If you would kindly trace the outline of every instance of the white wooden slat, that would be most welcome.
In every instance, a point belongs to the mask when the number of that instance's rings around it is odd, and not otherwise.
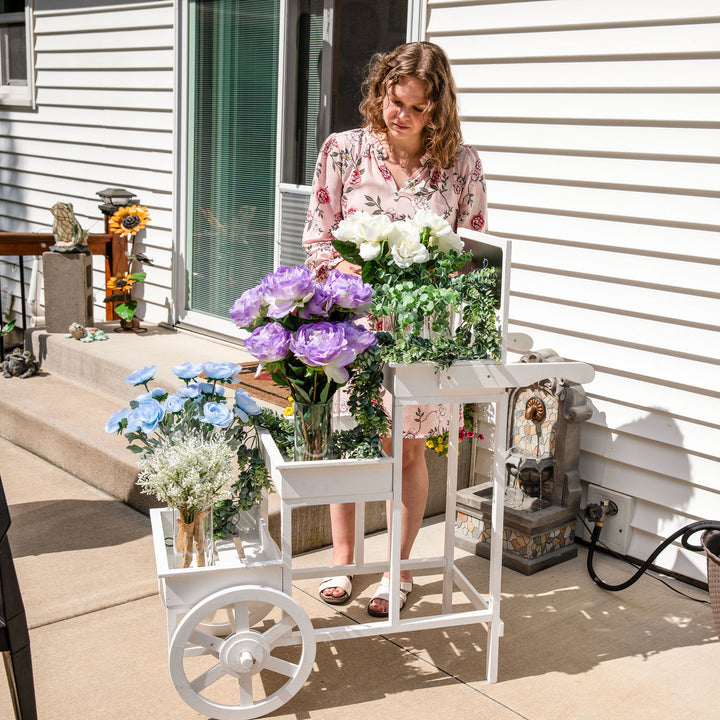
[[[673,227],[558,215],[550,217],[540,217],[535,213],[496,208],[488,215],[492,232],[529,237],[545,237],[549,242],[558,241],[558,245],[567,243],[592,246],[601,249],[613,249],[682,257],[720,260],[720,244],[717,231],[699,230],[682,227]],[[489,186],[489,197],[493,200],[492,186]]]
[[[690,257],[686,262],[655,257],[634,258],[630,255],[568,246],[556,246],[550,243],[533,242],[522,240],[514,240],[512,248],[513,265],[553,269],[561,269],[565,272],[587,274],[592,274],[601,279],[605,277],[628,280],[632,282],[644,282],[711,293],[717,297],[718,291],[718,266],[695,261]],[[699,321],[707,323],[707,319]]]
[[[703,553],[692,552],[674,544],[662,551],[655,561],[655,565],[677,574],[681,577],[687,577],[703,583],[707,582],[706,559]],[[646,535],[639,531],[633,533],[628,555],[639,560],[645,560],[665,538],[652,535]],[[698,590],[694,594],[700,599],[706,599],[707,595]],[[711,621],[711,617],[708,613],[707,618],[708,625]]]
[[[44,52],[37,55],[35,67],[38,71],[53,70],[77,70],[86,68],[115,70],[121,68],[129,71],[140,68],[159,70],[164,69],[173,69],[175,57],[173,48],[144,48],[141,53],[134,49],[127,50],[123,48],[119,48],[96,50],[88,50],[81,46],[76,48],[76,52]]]
[[[5,140],[11,137],[17,152],[24,152],[22,143],[27,140],[50,140],[60,143],[73,143],[81,139],[86,144],[103,146],[172,152],[174,148],[172,132],[163,131],[124,129],[110,129],[105,127],[87,126],[80,128],[76,125],[53,124],[45,122],[10,122],[0,118],[0,139]]]
[[[584,183],[598,183],[604,185],[667,190],[685,192],[689,191],[709,195],[715,192],[715,197],[720,201],[720,163],[707,163],[654,160],[586,157],[539,154],[527,154],[519,152],[496,152],[484,150],[481,158],[486,175],[536,179],[540,181],[547,179]]]
[[[46,159],[54,159],[75,161],[80,158],[88,160],[93,160],[104,165],[146,167],[161,172],[171,172],[173,168],[173,157],[170,151],[161,152],[153,150],[139,150],[132,147],[105,146],[99,147],[78,142],[72,143],[61,143],[48,139],[31,140],[27,139],[22,142],[22,153],[27,156]],[[9,153],[17,151],[18,143],[15,138],[0,137],[0,152]]]
[[[593,416],[586,422],[599,427],[612,428],[616,431],[651,441],[667,444],[690,452],[707,455],[714,452],[720,432],[720,424],[709,425],[676,418],[651,406],[646,409],[601,399],[594,399],[592,403],[594,410]],[[717,487],[720,489],[720,478]]]
[[[605,0],[601,3],[578,2],[574,0],[552,0],[524,3],[518,8],[517,3],[474,3],[471,13],[467,6],[453,7],[443,7],[443,1],[431,0],[428,4],[430,11],[429,30],[438,32],[468,27],[475,27],[487,30],[495,30],[505,28],[563,26],[609,23],[647,23],[655,21],[666,21],[692,19],[699,19],[718,14],[717,3],[712,0],[688,0],[680,4],[675,0],[652,0],[648,2],[628,2],[624,0]]]
[[[106,109],[114,108],[116,112],[123,112],[129,99],[127,92],[107,90],[75,88],[70,93],[67,89],[43,88],[37,88],[37,101],[39,105],[81,108],[85,107]],[[173,93],[171,89],[163,90],[146,90],[134,88],[132,92],[132,107],[142,108],[147,111],[171,111],[173,107]]]
[[[585,387],[586,392],[594,401],[613,401],[664,412],[678,419],[693,423],[703,419],[717,417],[720,413],[720,398],[709,394],[706,387],[696,387],[692,390],[685,390],[670,386],[655,384],[645,375],[634,377],[626,377],[621,374],[612,374],[597,369],[593,382]],[[684,378],[687,384],[692,385],[692,378]]]
[[[717,363],[717,372],[720,379],[720,327],[714,331],[676,324],[670,325],[662,321],[643,318],[635,318],[630,315],[564,305],[541,299],[511,296],[510,306],[513,317],[530,319],[535,323],[560,328],[571,333],[591,333],[599,339],[644,348],[654,348],[661,353],[701,356]]]
[[[174,31],[172,27],[151,28],[135,27],[131,25],[120,29],[109,27],[104,31],[82,33],[42,34],[35,37],[35,49],[38,54],[46,52],[72,52],[81,48],[85,50],[101,50],[105,51],[109,48],[130,49],[142,51],[147,48],[172,48],[174,43]]]
[[[654,382],[684,389],[698,388],[699,394],[720,394],[720,376],[717,365],[700,361],[674,357],[660,353],[614,345],[591,337],[591,328],[585,336],[573,335],[560,329],[550,330],[538,323],[516,318],[510,305],[510,331],[525,332],[533,337],[535,348],[552,348],[562,357],[569,360],[585,362],[596,368],[613,370],[625,376],[645,378],[650,384]],[[588,392],[596,392],[592,383],[586,387]],[[717,402],[711,404],[717,413]],[[694,408],[688,407],[690,414]]]
[[[164,190],[172,190],[172,179],[170,174],[143,168],[125,167],[108,167],[90,162],[90,158],[78,158],[78,161],[48,160],[43,162],[43,172],[60,178],[69,177],[83,178],[90,183],[98,184],[99,188],[107,187],[107,177],[114,178],[119,186],[133,189],[142,188],[160,188]],[[36,171],[36,162],[34,158],[19,157],[16,165],[13,169],[18,173],[31,172]]]
[[[591,309],[604,308],[621,313],[680,323],[702,324],[706,327],[718,327],[712,318],[719,302],[706,297],[674,291],[672,287],[665,290],[651,289],[604,280],[572,277],[549,272],[539,272],[531,268],[517,267],[512,270],[510,303],[514,306],[514,299],[519,295],[577,304]],[[674,324],[669,323],[665,330],[672,335]],[[703,347],[692,350],[701,354]]]
[[[459,111],[462,120],[497,118],[554,118],[566,120],[588,119],[593,120],[612,120],[677,123],[688,121],[717,124],[720,113],[720,93],[666,93],[658,92],[636,93],[607,92],[599,93],[575,92],[519,92],[505,93],[497,91],[482,92],[466,92],[459,98]]]
[[[687,127],[633,127],[629,125],[575,124],[566,121],[553,124],[516,121],[491,122],[469,121],[465,120],[462,126],[465,141],[481,148],[518,148],[555,150],[585,153],[637,155],[655,155],[659,157],[720,157],[720,129]]]
[[[593,453],[610,461],[629,465],[695,485],[711,489],[716,486],[720,470],[720,462],[695,455],[673,447],[659,443],[652,443],[589,425],[584,425],[582,433],[581,447],[584,451]]]
[[[687,26],[682,24],[652,27],[639,27],[604,29],[568,30],[487,34],[479,37],[475,34],[445,35],[441,32],[427,32],[427,38],[445,49],[451,62],[466,60],[542,57],[562,58],[567,57],[597,58],[619,56],[675,56],[683,54],[717,53],[717,41],[720,25],[717,21],[693,26],[692,32],[688,32]],[[466,23],[455,28],[468,31],[474,29]]]
[[[460,95],[469,89],[552,88],[640,88],[647,89],[680,88],[686,89],[718,87],[714,79],[720,77],[720,59],[684,59],[680,60],[663,60],[601,61],[574,62],[570,61],[457,64],[453,67],[453,76]]]
[[[172,68],[166,69],[108,70],[104,71],[84,68],[77,69],[43,70],[37,72],[36,88],[97,88],[107,90],[113,90],[116,95],[115,105],[119,104],[118,99],[124,97],[123,102],[132,101],[135,90],[139,88],[145,92],[151,89],[158,90],[172,90],[174,75]]]
[[[675,224],[680,223],[701,229],[720,229],[720,217],[717,211],[719,199],[678,194],[597,188],[575,187],[568,185],[510,181],[488,177],[488,190],[491,208],[495,205],[528,211],[555,212],[594,217],[598,216],[613,220],[624,220],[628,219],[649,221],[649,224],[664,223]]]
[[[689,517],[709,517],[703,513],[705,508],[704,503],[709,503],[708,509],[715,509],[719,501],[717,487],[702,487],[692,483],[679,482],[673,477],[634,466],[628,466],[589,452],[583,452],[580,461],[580,472],[583,480],[602,487],[635,497],[642,503],[652,503],[664,508],[665,514],[670,517],[686,513]],[[682,519],[679,525],[686,524]]]
[[[139,130],[168,131],[172,132],[174,128],[172,111],[162,110],[120,109],[115,103],[110,107],[87,107],[79,108],[75,106],[39,106],[33,115],[34,121],[29,114],[9,111],[2,113],[2,117],[11,123],[18,121],[29,122],[33,121],[81,126],[101,126],[111,129],[115,128]]]
[[[35,35],[55,34],[63,32],[70,33],[94,31],[106,31],[108,27],[123,28],[159,28],[172,26],[174,19],[172,3],[168,3],[163,7],[132,7],[126,10],[120,4],[110,12],[60,13],[46,14],[40,11],[35,11]]]

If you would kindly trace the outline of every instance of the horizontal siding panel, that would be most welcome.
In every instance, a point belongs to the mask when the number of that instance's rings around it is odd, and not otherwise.
[[[711,404],[717,412],[717,397],[720,393],[720,373],[716,364],[677,358],[651,351],[612,345],[594,336],[590,327],[583,335],[570,333],[561,328],[549,328],[549,323],[541,324],[514,317],[511,302],[510,309],[510,319],[511,331],[525,332],[533,338],[535,348],[553,348],[560,356],[570,360],[586,362],[596,367],[630,377],[640,377],[659,384],[672,386],[687,390],[698,388],[700,392],[715,395],[715,401]],[[588,385],[588,391],[594,392],[593,385]]]
[[[112,129],[95,126],[86,126],[79,130],[78,126],[41,122],[10,122],[0,118],[0,140],[5,141],[8,147],[8,152],[15,151],[25,152],[24,141],[43,140],[52,140],[62,146],[67,143],[76,143],[80,137],[85,145],[109,147],[128,148],[136,150],[151,150],[161,152],[173,152],[173,134],[168,131],[160,131],[125,129]]]
[[[496,152],[484,150],[481,157],[485,172],[489,175],[544,180],[548,179],[587,184],[591,183],[651,190],[676,192],[680,194],[695,193],[720,199],[720,164],[654,160],[586,157],[539,154],[524,154],[520,152]]]
[[[606,277],[640,283],[644,282],[675,288],[682,288],[709,293],[716,298],[720,297],[720,287],[718,283],[719,270],[717,266],[695,261],[690,257],[685,261],[671,260],[655,257],[634,258],[631,254],[616,253],[609,251],[598,252],[584,247],[556,246],[550,243],[532,242],[515,239],[512,245],[512,264],[527,267],[561,269],[567,273],[591,274],[601,279]]]
[[[124,105],[128,99],[128,93],[109,90],[101,90],[78,88],[69,93],[67,89],[43,88],[38,88],[37,93],[38,104],[49,106],[58,106],[80,108],[84,107],[97,108],[115,108],[119,111],[123,111]],[[149,110],[171,111],[173,107],[173,93],[171,89],[165,90],[145,90],[134,88],[132,93],[134,105]]]
[[[174,129],[172,112],[168,110],[161,111],[155,110],[127,109],[117,107],[115,102],[110,108],[80,108],[72,106],[40,106],[34,116],[37,122],[54,123],[84,127],[89,126],[97,126],[112,129],[117,128],[122,129],[164,131],[172,132]],[[8,112],[2,113],[2,117],[11,123],[18,121],[31,122],[27,113]]]
[[[651,411],[665,412],[677,419],[693,424],[705,418],[717,418],[718,401],[718,391],[711,395],[707,387],[693,385],[693,378],[681,378],[692,388],[684,389],[668,385],[664,386],[653,383],[647,374],[631,377],[623,376],[622,371],[614,372],[596,369],[595,379],[585,387],[586,392],[593,402],[610,401],[632,405]],[[592,359],[586,361],[593,365]]]
[[[141,53],[134,49],[88,50],[83,47],[78,47],[75,52],[44,52],[38,55],[35,66],[38,71],[53,70],[73,70],[85,68],[91,68],[98,71],[104,69],[114,71],[121,67],[128,70],[143,69],[163,70],[173,68],[175,61],[175,53],[173,48],[145,48]]]
[[[465,92],[459,104],[461,119],[466,120],[493,118],[558,118],[568,120],[586,119],[599,120],[611,120],[676,123],[690,120],[694,123],[717,123],[720,116],[720,94],[714,93],[622,93],[614,92],[598,93],[576,92],[531,93],[521,92],[506,93],[498,92]]]
[[[148,89],[173,89],[173,69],[151,70],[146,69],[130,70],[125,69],[101,71],[81,67],[76,69],[48,70],[38,71],[37,75],[36,88],[68,88],[72,89],[79,88],[87,89],[91,88],[110,89],[115,89],[115,105],[121,105],[128,102],[132,103],[137,88],[142,91],[141,98]]]
[[[35,41],[35,49],[38,54],[46,52],[76,52],[80,49],[87,50],[99,50],[106,51],[110,48],[129,50],[143,51],[147,48],[168,48],[174,46],[174,31],[172,27],[152,28],[137,27],[133,24],[125,28],[116,29],[111,27],[101,32],[89,32],[80,34],[69,32],[50,34],[37,34]]]
[[[465,140],[479,148],[482,156],[484,149],[525,149],[531,152],[537,150],[555,150],[565,153],[573,152],[585,154],[638,156],[677,157],[690,160],[694,157],[720,159],[720,129],[685,127],[681,129],[669,127],[633,127],[629,125],[575,124],[566,122],[550,123],[524,121],[483,122],[465,120],[462,127]]]
[[[707,88],[709,79],[720,77],[720,59],[700,60],[679,60],[599,61],[575,62],[529,63],[484,63],[455,65],[453,75],[459,92],[474,89],[532,88],[536,89],[579,88],[615,89],[626,88],[653,89],[674,88],[686,92],[695,88]],[[717,87],[717,82],[710,82],[711,86]]]
[[[435,32],[471,27],[477,27],[486,30],[533,28],[607,23],[611,24],[626,23],[646,24],[650,22],[699,19],[718,14],[717,3],[712,0],[689,0],[679,4],[676,0],[652,0],[643,2],[620,0],[605,0],[601,3],[579,3],[575,0],[550,0],[535,2],[523,2],[519,9],[517,3],[462,3],[460,7],[443,7],[443,1],[430,0],[428,4],[431,12],[429,28]],[[472,11],[467,7],[472,5]]]
[[[693,27],[690,33],[684,25],[646,27],[614,28],[611,33],[606,29],[591,29],[485,34],[481,37],[471,33],[473,29],[480,29],[482,20],[480,13],[467,13],[467,20],[456,27],[457,33],[452,35],[435,32],[431,26],[427,34],[428,39],[447,49],[451,62],[470,60],[579,57],[586,58],[618,57],[651,55],[664,56],[691,54],[697,57],[699,53],[718,55],[717,39],[720,34],[720,22],[711,22]]]
[[[720,494],[713,488],[706,489],[695,487],[691,484],[677,481],[676,479],[635,467],[619,464],[590,453],[583,452],[580,461],[580,473],[583,480],[620,493],[628,494],[627,488],[632,487],[632,495],[639,500],[635,509],[642,504],[649,503],[664,508],[665,514],[674,517],[678,514],[683,514],[679,526],[695,520],[710,517],[720,517]],[[645,523],[641,526],[648,530],[650,526]],[[655,521],[660,521],[656,514]]]
[[[717,479],[720,474],[720,462],[692,454],[671,446],[638,439],[615,431],[586,424],[583,428],[581,445],[583,450],[605,458],[609,461],[632,466],[711,490],[717,489]]]
[[[553,302],[540,297],[530,298],[513,296],[510,305],[512,316],[531,319],[535,322],[561,328],[570,333],[590,333],[614,345],[618,344],[645,349],[655,349],[659,352],[681,356],[685,354],[703,357],[720,365],[720,329],[714,331],[676,325],[668,333],[668,325],[661,320],[653,320],[596,309],[579,308]],[[720,366],[716,370],[720,378]]]
[[[131,28],[135,27],[150,28],[160,28],[172,26],[173,20],[173,3],[166,3],[164,7],[143,7],[140,3],[129,9],[123,9],[122,4],[118,4],[110,12],[101,7],[93,8],[91,12],[67,12],[63,10],[52,12],[45,12],[38,8],[35,13],[35,31],[37,35],[55,34],[71,32],[106,31],[108,27],[117,28]]]
[[[634,407],[602,399],[594,399],[592,403],[594,410],[593,416],[586,422],[599,428],[609,427],[619,432],[647,440],[666,444],[698,454],[708,455],[714,452],[720,427],[717,423],[711,426],[675,418],[653,407],[643,408]],[[717,488],[720,490],[720,481]]]
[[[42,173],[60,178],[73,177],[83,178],[89,182],[98,184],[100,190],[107,186],[107,178],[115,178],[121,187],[126,187],[132,189],[161,187],[165,189],[170,189],[172,185],[172,179],[169,173],[161,173],[150,169],[112,166],[111,168],[98,164],[91,164],[86,160],[68,161],[52,159],[42,163]],[[11,170],[16,173],[37,172],[37,159],[20,156],[18,160],[17,166],[10,168],[0,168],[0,173]]]
[[[49,139],[25,140],[20,144],[17,139],[0,136],[0,153],[11,153],[20,150],[25,155],[30,157],[43,158],[43,166],[46,159],[69,160],[74,161],[79,158],[92,158],[95,162],[118,167],[147,167],[159,172],[168,173],[173,170],[173,156],[169,151],[161,152],[136,149],[132,147],[105,146],[100,149],[95,146],[78,143],[62,143]]]
[[[518,296],[574,305],[591,310],[597,309],[663,322],[700,325],[706,329],[717,330],[717,323],[712,319],[718,302],[705,297],[667,290],[658,290],[613,282],[611,277],[606,281],[575,277],[515,267],[512,271],[511,305]],[[702,352],[702,347],[688,348],[687,351]],[[665,327],[664,332],[673,333],[675,328]]]
[[[507,235],[559,244],[566,244],[637,254],[666,255],[683,259],[688,256],[702,260],[720,260],[720,246],[717,231],[690,229],[686,227],[674,227],[608,220],[556,215],[549,217],[519,210],[508,210],[495,207],[488,216],[492,232]],[[488,188],[489,198],[493,201],[492,184]]]
[[[630,219],[664,223],[679,223],[700,229],[720,229],[720,217],[717,211],[719,202],[717,198],[709,198],[627,190],[575,187],[567,185],[511,181],[496,179],[488,176],[488,188],[491,209],[494,204],[510,207],[570,214],[594,216],[601,215],[613,220]]]

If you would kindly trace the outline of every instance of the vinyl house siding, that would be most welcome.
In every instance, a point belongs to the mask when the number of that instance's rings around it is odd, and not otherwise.
[[[718,326],[720,262],[720,6],[711,0],[691,0],[681,3],[659,0],[580,2],[573,0],[535,0],[507,2],[429,2],[427,38],[443,46],[450,56],[459,90],[464,137],[480,151],[488,182],[490,231],[513,240],[510,312],[511,329],[532,335],[535,348],[551,347],[563,357],[593,364],[597,378],[586,387],[595,412],[582,431],[582,479],[635,498],[629,555],[644,559],[669,533],[696,519],[720,519],[720,468],[717,457],[720,422],[720,337]],[[689,577],[705,579],[704,555],[686,552],[678,545],[663,551],[656,564]]]
[[[35,0],[36,111],[0,109],[0,230],[24,232],[50,232],[53,220],[50,209],[56,201],[71,202],[81,225],[92,233],[105,231],[96,191],[111,187],[123,187],[134,192],[153,219],[142,237],[143,250],[157,265],[148,269],[147,278],[136,294],[140,301],[139,316],[152,323],[172,320],[169,313],[172,257],[172,211],[174,124],[174,2],[110,2],[82,3],[69,1]],[[104,319],[104,266],[101,258],[94,258],[95,320]],[[0,263],[3,291],[16,296],[15,309],[20,312],[19,289],[10,262]],[[29,283],[32,260],[26,257],[26,279]]]

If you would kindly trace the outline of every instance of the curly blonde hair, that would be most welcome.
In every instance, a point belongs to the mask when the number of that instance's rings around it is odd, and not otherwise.
[[[462,139],[457,109],[456,90],[447,56],[439,46],[428,42],[414,42],[399,46],[387,54],[378,53],[371,59],[367,75],[363,85],[363,99],[359,107],[365,123],[378,133],[385,133],[387,129],[383,117],[383,104],[388,88],[394,85],[403,77],[413,76],[422,81],[426,89],[427,106],[424,115],[425,126],[423,136],[425,148],[430,154],[434,165],[439,168],[451,167]]]

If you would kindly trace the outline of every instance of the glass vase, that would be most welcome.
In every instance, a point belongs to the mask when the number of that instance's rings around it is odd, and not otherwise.
[[[332,401],[325,403],[310,403],[294,402],[294,461],[315,461],[329,458],[328,450],[331,436]]]
[[[188,521],[183,511],[177,508],[173,508],[173,515],[175,532],[174,541],[174,547],[175,569],[184,569],[194,567],[206,567],[214,564],[213,519],[212,508],[199,511]]]

